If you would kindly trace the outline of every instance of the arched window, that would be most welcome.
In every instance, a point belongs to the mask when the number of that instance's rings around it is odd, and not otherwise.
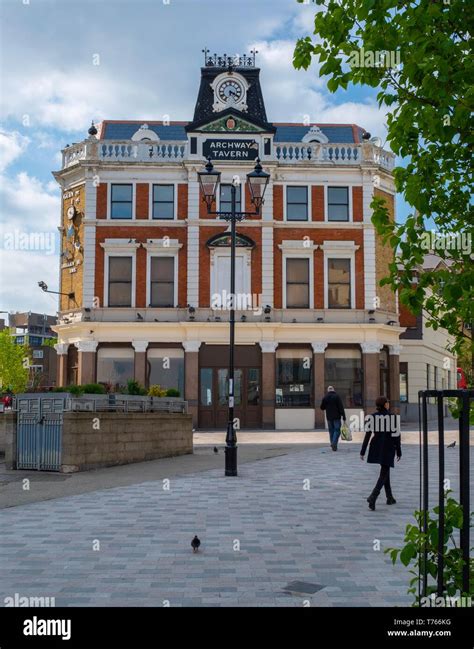
[[[231,247],[231,237],[230,233],[220,233],[215,235],[208,240],[206,244],[209,247]],[[253,248],[255,247],[255,242],[249,237],[245,235],[241,234],[236,234],[236,247]]]

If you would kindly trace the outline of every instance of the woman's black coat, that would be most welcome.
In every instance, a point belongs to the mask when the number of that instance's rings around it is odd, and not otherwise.
[[[394,414],[390,417],[391,413],[385,409],[382,411],[378,411],[372,414],[370,418],[366,418],[366,432],[361,451],[361,455],[364,456],[371,437],[373,435],[369,448],[367,462],[393,467],[395,454],[400,458],[402,454],[401,447],[400,435],[393,436],[393,433],[398,433]],[[384,418],[383,421],[379,418]]]

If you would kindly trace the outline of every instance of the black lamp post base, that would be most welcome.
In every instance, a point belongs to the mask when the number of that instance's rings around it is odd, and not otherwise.
[[[238,475],[237,470],[237,446],[226,446],[225,451],[225,476],[235,477]]]

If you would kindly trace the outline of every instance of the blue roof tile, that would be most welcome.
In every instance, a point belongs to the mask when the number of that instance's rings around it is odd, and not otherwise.
[[[143,122],[109,122],[105,121],[102,139],[109,140],[130,140],[135,132],[137,131]],[[173,140],[187,140],[187,135],[185,131],[185,124],[172,124],[165,126],[161,123],[146,122],[151,130],[155,132],[162,141]],[[351,125],[321,125],[320,128],[323,134],[328,137],[329,142],[336,143],[351,143],[355,142],[353,129]],[[301,142],[304,136],[308,131],[310,127],[297,124],[293,125],[276,125],[277,130],[274,137],[274,142]],[[360,127],[356,127],[360,142],[363,131]]]
[[[274,139],[275,142],[300,142],[309,130],[309,126],[295,125],[288,125],[280,126],[276,125],[277,129]],[[344,125],[340,126],[319,126],[322,133],[327,136],[329,142],[338,143],[354,143],[354,138],[352,126]]]
[[[105,122],[105,130],[101,139],[124,140],[130,140],[134,134],[140,127],[143,122],[136,122],[132,123],[126,122]],[[165,127],[162,123],[158,124],[147,122],[150,130],[155,131],[161,140],[187,140],[187,136],[184,128],[184,124],[171,124]]]

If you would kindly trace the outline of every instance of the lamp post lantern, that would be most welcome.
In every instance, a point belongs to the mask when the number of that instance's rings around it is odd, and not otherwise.
[[[236,238],[236,223],[247,217],[259,215],[260,209],[264,202],[264,195],[271,175],[263,170],[259,159],[257,158],[254,170],[247,174],[251,200],[255,208],[255,212],[236,212],[236,192],[241,180],[234,176],[231,186],[231,212],[217,211],[211,211],[212,205],[215,201],[221,173],[215,171],[210,156],[204,170],[197,173],[203,197],[207,205],[208,213],[217,215],[226,221],[230,221],[231,231],[230,302],[229,376],[228,385],[228,418],[226,434],[225,463],[225,476],[237,476],[237,439],[234,420],[235,391],[234,378],[235,317],[235,260]]]

